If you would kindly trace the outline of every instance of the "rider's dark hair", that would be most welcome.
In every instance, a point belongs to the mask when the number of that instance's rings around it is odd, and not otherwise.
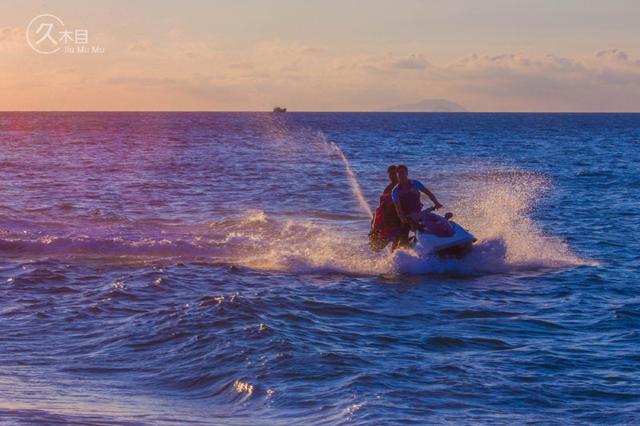
[[[389,167],[388,165],[387,172],[395,171],[397,167],[395,166],[397,165],[390,165]]]
[[[401,169],[403,169],[407,171],[408,171],[408,167],[406,165],[402,164],[401,164],[396,167],[396,169],[397,171]]]

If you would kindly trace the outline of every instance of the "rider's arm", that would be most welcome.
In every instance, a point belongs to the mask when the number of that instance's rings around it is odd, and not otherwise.
[[[422,192],[429,197],[436,207],[437,208],[442,207],[442,204],[438,201],[433,193],[420,182],[416,180],[416,187]]]
[[[437,208],[442,207],[442,204],[437,200],[435,196],[431,191],[426,188],[423,189],[425,190],[422,190],[423,193],[427,195]]]

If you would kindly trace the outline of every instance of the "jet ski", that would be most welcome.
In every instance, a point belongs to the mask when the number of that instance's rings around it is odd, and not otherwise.
[[[436,255],[440,257],[451,258],[462,258],[471,250],[473,243],[478,240],[468,231],[458,224],[451,220],[454,214],[448,213],[443,217],[432,212],[435,208],[430,208],[414,214],[410,216],[412,228],[415,230],[415,237],[410,238],[410,244],[417,253],[422,256],[429,256]]]
[[[461,226],[451,220],[454,214],[448,213],[443,217],[433,213],[433,207],[409,216],[410,224],[416,235],[409,238],[409,247],[414,249],[420,256],[425,257],[435,255],[450,258],[460,258],[466,255],[471,249],[473,243],[477,241],[475,237]],[[381,204],[376,210],[372,224],[372,230],[369,235],[369,245],[375,251],[380,252],[392,241],[398,238],[400,223],[392,203],[388,203],[381,199]]]

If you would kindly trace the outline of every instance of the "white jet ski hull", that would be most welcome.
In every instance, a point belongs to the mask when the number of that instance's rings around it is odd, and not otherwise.
[[[416,237],[416,244],[414,249],[423,255],[448,255],[460,257],[467,253],[471,249],[471,245],[477,240],[474,236],[459,225],[455,223],[454,228],[454,234],[449,237],[439,237],[429,233],[423,232],[417,232]]]

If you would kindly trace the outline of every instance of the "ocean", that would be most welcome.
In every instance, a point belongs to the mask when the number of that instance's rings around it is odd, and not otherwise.
[[[0,113],[0,424],[188,425],[571,424],[638,424],[640,418],[640,114],[360,113]],[[422,181],[479,241],[465,259],[424,258],[411,251],[374,253],[368,246],[370,214],[387,182],[387,165],[406,163],[410,177]]]

